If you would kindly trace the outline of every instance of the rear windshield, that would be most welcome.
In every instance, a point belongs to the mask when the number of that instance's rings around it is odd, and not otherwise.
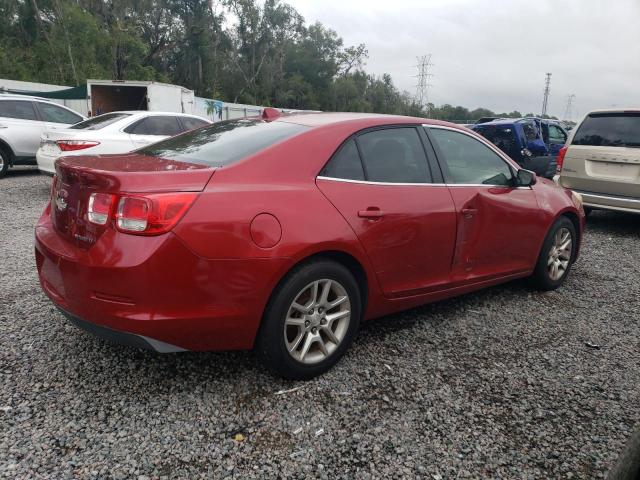
[[[69,128],[73,129],[86,130],[98,130],[110,125],[123,118],[130,116],[129,114],[123,113],[108,113],[88,119],[69,127]]]
[[[573,145],[601,146],[610,147],[640,147],[640,113],[608,113],[604,114],[592,114],[587,117],[580,126],[572,142]]]
[[[296,124],[276,121],[271,122],[255,119],[240,119],[220,122],[162,141],[141,149],[137,152],[146,155],[160,157],[171,160],[202,164],[215,167],[228,165],[308,129],[308,127]]]

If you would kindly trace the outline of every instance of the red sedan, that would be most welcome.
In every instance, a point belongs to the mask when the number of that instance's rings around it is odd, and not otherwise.
[[[564,282],[577,256],[585,219],[579,196],[523,169],[477,134],[451,124],[415,118],[365,114],[311,114],[279,115],[269,110],[262,118],[222,122],[177,136],[126,155],[67,157],[57,161],[51,201],[36,226],[36,258],[42,289],[75,324],[104,337],[161,352],[255,348],[273,370],[289,378],[308,379],[329,369],[346,352],[361,321],[527,276],[543,289],[555,289]]]

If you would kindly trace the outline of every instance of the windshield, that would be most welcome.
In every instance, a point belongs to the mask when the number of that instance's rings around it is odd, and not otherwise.
[[[130,114],[122,113],[108,113],[101,115],[82,121],[68,128],[74,129],[85,130],[98,130],[110,125],[123,118],[130,116]]]
[[[573,145],[601,146],[610,147],[640,147],[640,112],[634,113],[616,113],[592,114],[587,117],[580,126],[572,142]]]
[[[216,166],[228,165],[308,129],[308,127],[296,124],[284,122],[269,122],[257,119],[241,119],[216,123],[154,144],[139,150],[138,153],[178,161]]]

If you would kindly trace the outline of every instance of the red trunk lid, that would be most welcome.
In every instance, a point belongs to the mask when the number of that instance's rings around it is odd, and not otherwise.
[[[54,226],[60,234],[79,247],[86,249],[91,247],[109,225],[101,226],[88,222],[87,217],[88,200],[92,192],[121,193],[192,192],[202,191],[215,171],[213,167],[134,154],[123,155],[78,156],[63,157],[56,162],[56,176],[52,190],[51,218]]]

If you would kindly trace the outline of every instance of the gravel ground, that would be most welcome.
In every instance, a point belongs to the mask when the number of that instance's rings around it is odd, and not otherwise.
[[[367,323],[342,363],[321,378],[305,383],[286,382],[268,375],[250,353],[187,353],[162,356],[107,344],[69,325],[39,289],[33,255],[33,227],[47,199],[50,180],[29,171],[14,172],[0,183],[0,476],[11,478],[247,478],[481,478],[602,478],[640,420],[640,275],[640,217],[598,211],[590,218],[581,258],[564,287],[553,293],[532,292],[524,282],[516,282]]]

